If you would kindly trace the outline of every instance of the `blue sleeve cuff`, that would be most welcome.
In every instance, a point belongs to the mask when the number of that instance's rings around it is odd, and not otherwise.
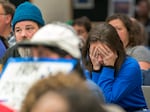
[[[114,78],[115,69],[110,67],[103,67],[101,74],[101,77],[110,78]]]

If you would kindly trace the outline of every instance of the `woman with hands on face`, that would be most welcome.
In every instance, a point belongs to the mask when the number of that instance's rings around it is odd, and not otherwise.
[[[107,104],[108,103],[112,103],[120,105],[123,108],[128,112],[139,111],[137,110],[145,109],[147,108],[145,100],[143,94],[141,86],[142,82],[142,80],[140,68],[138,63],[135,59],[131,57],[126,55],[123,44],[118,35],[117,32],[114,27],[113,27],[107,23],[101,23],[92,29],[89,34],[87,41],[82,50],[82,60],[84,65],[90,73],[86,72],[85,76],[93,81],[101,88],[105,98]]]
[[[93,65],[93,69],[95,70],[99,70],[101,66],[107,66],[114,67],[117,57],[117,53],[112,51],[107,45],[100,42],[95,42],[97,43],[91,44],[90,49],[90,55],[89,53],[91,61]]]

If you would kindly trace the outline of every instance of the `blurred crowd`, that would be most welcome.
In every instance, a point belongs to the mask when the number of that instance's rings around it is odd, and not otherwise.
[[[64,22],[53,22],[46,25],[39,7],[29,2],[20,3],[17,8],[11,3],[4,0],[0,0],[0,79],[0,112],[149,112],[149,108],[150,104],[148,104],[147,99],[144,94],[142,87],[145,86],[150,86],[150,19],[149,15],[150,11],[150,4],[148,0],[139,0],[136,7],[135,17],[130,17],[125,14],[117,13],[107,17],[105,21],[94,23],[87,17],[84,15],[78,18]],[[62,62],[68,62],[76,61],[72,68],[64,72],[56,65],[57,73],[45,72],[37,73],[37,77],[31,72],[25,72],[28,71],[30,66],[26,66],[24,72],[26,76],[19,77],[17,76],[23,74],[18,74],[11,76],[11,74],[15,67],[8,72],[7,69],[11,63],[15,63],[9,59],[45,59],[48,61],[56,61],[58,65]],[[15,80],[16,86],[10,85]],[[19,83],[23,83],[20,89]],[[32,69],[36,72],[38,70]]]

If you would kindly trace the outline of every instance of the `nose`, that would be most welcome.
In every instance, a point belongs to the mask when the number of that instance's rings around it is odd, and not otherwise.
[[[102,56],[99,55],[98,58],[98,62],[102,64],[103,62]]]
[[[26,30],[22,30],[21,35],[20,35],[22,40],[28,39],[26,38],[28,37],[27,34]]]
[[[21,36],[24,37],[26,36],[26,31],[24,30],[21,31]]]

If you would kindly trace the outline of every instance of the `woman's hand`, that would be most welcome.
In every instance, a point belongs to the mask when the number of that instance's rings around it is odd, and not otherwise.
[[[100,52],[98,52],[98,47],[92,47],[94,48],[90,48],[90,54],[89,54],[93,67],[94,70],[99,70],[101,66],[103,63],[102,57],[100,56]]]
[[[107,45],[103,44],[99,44],[98,47],[98,51],[102,57],[103,61],[103,64],[106,66],[114,66],[117,58],[118,57],[116,52],[113,52]]]

